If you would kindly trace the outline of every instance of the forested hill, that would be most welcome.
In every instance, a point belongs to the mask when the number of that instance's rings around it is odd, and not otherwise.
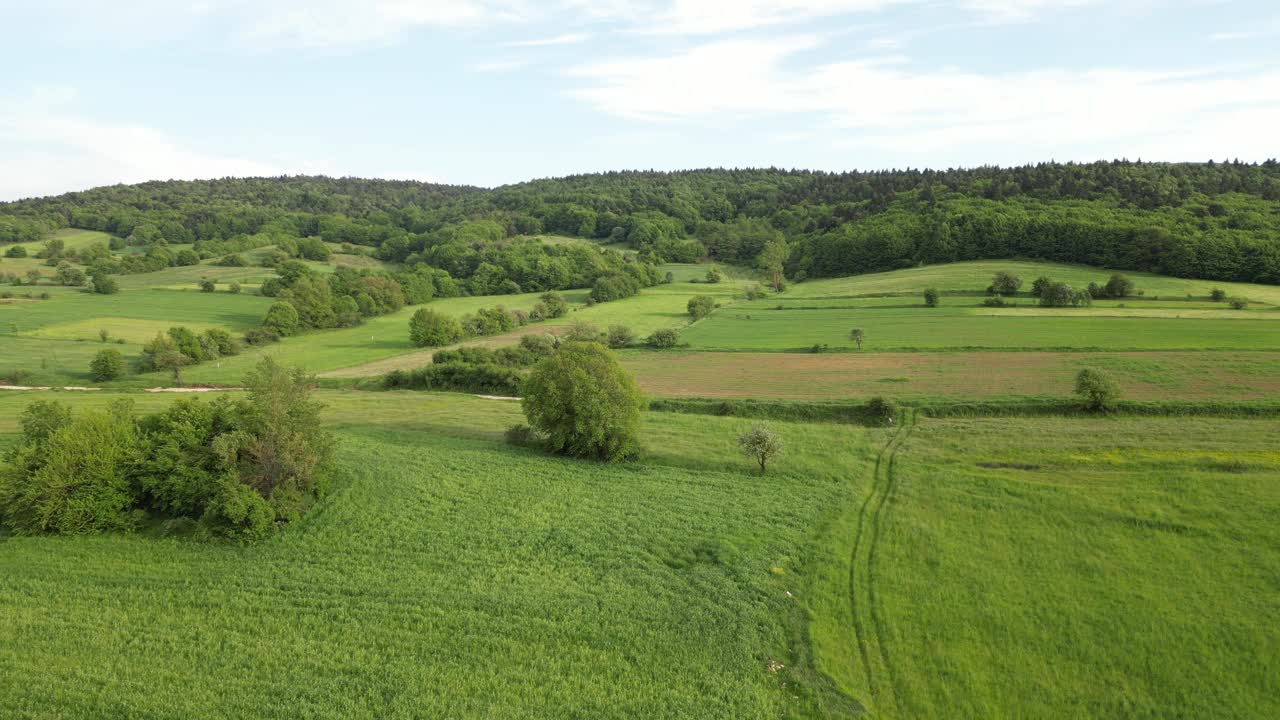
[[[791,278],[839,275],[966,259],[1025,257],[1152,271],[1186,277],[1280,283],[1280,162],[1263,163],[1152,164],[1125,161],[936,171],[922,170],[834,173],[768,169],[606,173],[533,181],[489,190],[411,182],[300,177],[157,182],[103,188],[55,197],[0,204],[0,242],[37,239],[52,230],[68,226],[105,231],[136,244],[229,241],[241,236],[318,235],[327,241],[375,247],[384,260],[430,263],[431,249],[449,245],[500,242],[504,237],[549,233],[623,243],[662,260],[689,260],[703,255],[738,264],[784,264]]]

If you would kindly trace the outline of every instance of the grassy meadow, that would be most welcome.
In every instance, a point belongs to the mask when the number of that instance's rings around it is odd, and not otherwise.
[[[300,523],[258,546],[211,545],[152,534],[0,539],[0,601],[13,619],[0,627],[0,713],[7,717],[228,717],[786,717],[896,717],[1168,716],[1266,718],[1277,712],[1274,674],[1260,658],[1276,657],[1280,536],[1270,520],[1280,508],[1280,426],[1273,421],[1212,419],[916,419],[895,430],[836,424],[774,423],[789,449],[763,479],[732,442],[748,420],[648,413],[641,460],[618,467],[563,459],[501,443],[502,430],[521,419],[518,404],[453,394],[320,391],[327,424],[338,434],[340,474],[330,495]],[[13,392],[0,396],[0,446],[15,433],[18,410],[31,399],[55,397],[80,407],[102,407],[118,394]],[[173,396],[136,394],[138,411],[153,411]]]

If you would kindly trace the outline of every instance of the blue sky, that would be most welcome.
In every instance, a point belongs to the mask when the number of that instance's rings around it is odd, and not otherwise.
[[[1275,0],[624,0],[435,0],[188,0],[0,2],[0,200],[151,179],[299,173],[405,178],[491,186],[540,177],[614,169],[770,166],[842,169],[962,166],[1125,157],[1151,160],[1264,159],[1280,155],[1280,10]]]

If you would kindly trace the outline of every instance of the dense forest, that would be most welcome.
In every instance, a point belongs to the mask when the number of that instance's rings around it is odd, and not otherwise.
[[[295,177],[152,182],[0,204],[0,243],[36,240],[64,226],[111,233],[116,251],[127,245],[149,246],[153,252],[97,260],[108,272],[140,272],[177,261],[164,246],[190,243],[196,257],[214,257],[311,237],[359,248],[383,260],[444,271],[474,293],[550,289],[589,284],[619,267],[582,253],[512,239],[518,236],[550,234],[587,238],[636,250],[639,262],[688,261],[703,257],[756,267],[781,279],[843,275],[959,260],[1018,257],[1082,263],[1208,279],[1280,283],[1280,163],[1272,159],[1260,164],[1235,162],[1172,164],[1121,161],[1084,164],[1047,163],[1020,167],[834,173],[769,169],[713,169],[676,172],[617,172],[539,180],[491,189],[397,181]]]

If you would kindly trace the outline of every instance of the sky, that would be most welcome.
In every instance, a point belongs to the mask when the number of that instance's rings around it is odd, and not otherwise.
[[[1280,155],[1280,3],[1271,0],[472,0],[0,0],[0,201],[125,182],[252,175],[318,174],[409,179],[491,187],[535,178],[620,169],[774,166],[835,170],[965,166],[1125,158],[1155,161],[1262,160]]]

